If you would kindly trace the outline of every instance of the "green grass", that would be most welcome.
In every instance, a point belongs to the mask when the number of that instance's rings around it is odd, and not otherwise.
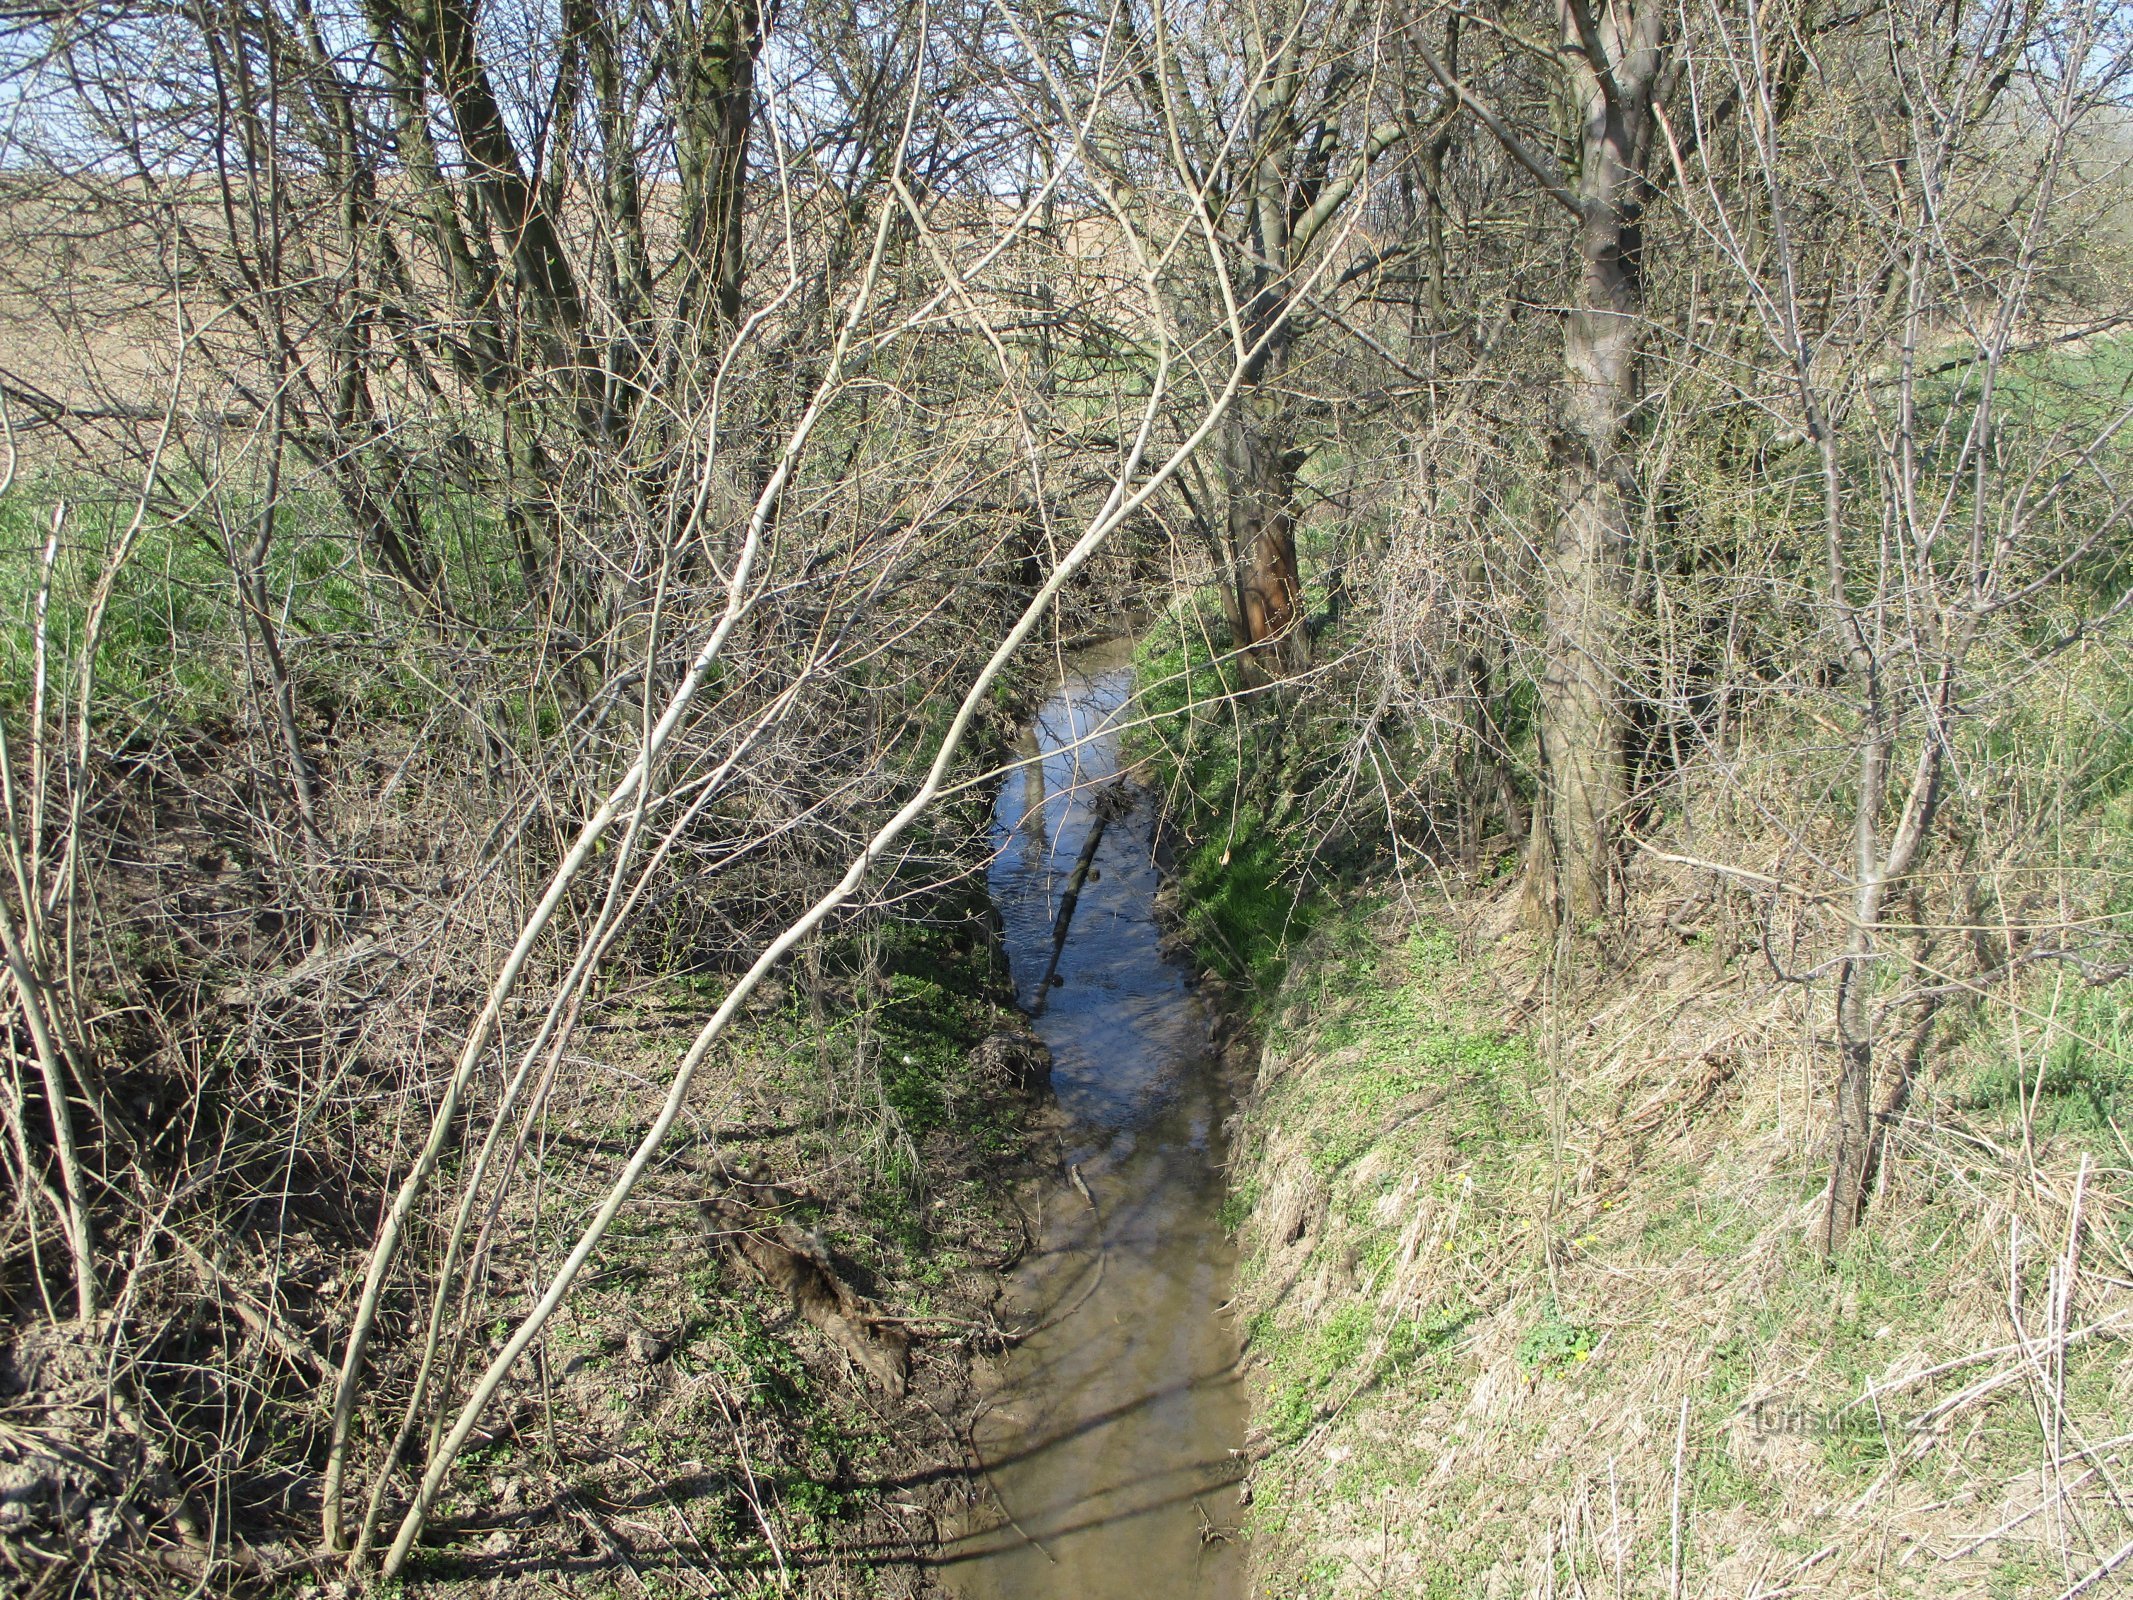
[[[1223,660],[1228,636],[1211,596],[1202,594],[1176,604],[1144,636],[1135,656],[1136,710],[1146,721],[1127,738],[1127,757],[1143,763],[1150,782],[1164,795],[1178,848],[1173,866],[1184,931],[1204,964],[1244,991],[1248,1003],[1264,1004],[1276,991],[1292,950],[1310,933],[1326,901],[1313,880],[1307,851],[1297,829],[1285,825],[1284,752],[1295,748],[1280,725],[1280,703],[1270,695],[1238,698],[1245,684],[1236,663]]]
[[[2017,1061],[2000,1035],[1988,1040],[1984,1059],[1972,1068],[1954,1097],[1956,1106],[2009,1133],[2018,1130],[2026,1109],[2034,1134],[2043,1137],[2072,1136],[2108,1149],[2115,1127],[2124,1127],[2133,1113],[2133,1059],[2129,1059],[2129,1020],[2133,1020],[2133,981],[2121,980],[2092,988],[2074,987],[2061,994],[2055,1007],[2048,982],[2032,985],[2032,1013],[2053,1017],[2040,1042]]]
[[[1277,1128],[1288,1150],[1310,1129],[1329,1216],[1306,1263],[1285,1263],[1281,1279],[1312,1286],[1308,1302],[1277,1298],[1253,1312],[1252,1348],[1264,1361],[1258,1423],[1282,1446],[1263,1470],[1277,1503],[1256,1522],[1272,1592],[1313,1593],[1315,1562],[1349,1548],[1369,1509],[1390,1497],[1447,1523],[1446,1536],[1410,1529],[1401,1542],[1409,1560],[1426,1557],[1410,1592],[1470,1596],[1506,1534],[1495,1494],[1433,1477],[1441,1459],[1432,1429],[1481,1373],[1459,1334],[1477,1316],[1504,1307],[1482,1290],[1484,1304],[1397,1318],[1379,1291],[1389,1243],[1416,1217],[1381,1222],[1379,1197],[1408,1190],[1418,1158],[1440,1160],[1447,1137],[1459,1158],[1426,1181],[1474,1197],[1470,1227],[1502,1242],[1501,1211],[1532,1180],[1547,1130],[1538,1113],[1536,1053],[1523,1037],[1491,1028],[1496,1003],[1468,978],[1458,943],[1447,929],[1425,924],[1387,942],[1328,917],[1285,989],[1281,1069],[1247,1137]],[[1748,1397],[1777,1395],[1802,1434],[1811,1470],[1832,1492],[1852,1496],[1878,1481],[1909,1443],[1911,1419],[1949,1391],[1926,1385],[1885,1402],[1884,1412],[1857,1403],[1900,1359],[1940,1359],[1946,1350],[1949,1285],[1974,1270],[1973,1214],[1958,1184],[1942,1200],[1919,1194],[1858,1233],[1831,1266],[1804,1233],[1774,1238],[1734,1172],[1702,1149],[1643,1157],[1629,1193],[1561,1264],[1575,1272],[1586,1253],[1630,1269],[1706,1262],[1719,1272],[1775,1248],[1756,1270],[1755,1295],[1734,1303],[1704,1350],[1701,1335],[1674,1328],[1662,1342],[1595,1298],[1590,1277],[1566,1283],[1562,1296],[1509,1301],[1519,1311],[1511,1351],[1526,1385],[1570,1385],[1575,1402],[1525,1400],[1527,1407],[1607,1405],[1674,1349],[1708,1365],[1693,1383],[1686,1507],[1698,1531],[1692,1571],[1727,1553],[1717,1536],[1720,1518],[1750,1521],[1785,1487],[1766,1480],[1774,1462],[1803,1457],[1740,1454],[1728,1443]],[[1979,1476],[2014,1475],[2045,1446],[2032,1409],[2018,1390],[1969,1412],[1960,1452],[1944,1447],[1902,1467],[1920,1495],[1944,1500]],[[2121,1001],[2114,987],[2087,991],[2079,1030],[2106,1048],[2080,1052],[2061,1038],[2047,1078],[2065,1077],[2062,1099],[2114,1093],[2115,1025]],[[2070,1367],[2066,1389],[2071,1412],[2092,1419],[2100,1435],[2122,1428],[2108,1359]],[[1522,1494],[1567,1487],[1549,1468],[1520,1483]],[[2045,1293],[2046,1251],[2023,1291],[2032,1304]],[[1501,1437],[1490,1446],[1500,1472],[1519,1447]],[[1406,1145],[1411,1126],[1438,1149]]]
[[[246,683],[245,624],[224,540],[253,534],[257,509],[235,505],[227,535],[199,509],[176,521],[152,513],[128,543],[134,507],[95,485],[52,482],[17,487],[0,509],[0,707],[19,711],[32,695],[39,630],[44,636],[48,682],[56,687],[78,657],[94,596],[108,580],[109,590],[97,637],[93,717],[111,742],[209,726],[233,714]],[[333,506],[316,493],[291,492],[280,503],[263,573],[280,641],[303,705],[388,717],[411,717],[436,704],[440,691],[407,655],[382,641],[411,625],[414,603],[397,581],[377,572]],[[446,576],[463,623],[502,618],[524,599],[490,512],[457,510],[441,498],[439,514],[455,525],[435,535],[457,557]],[[553,712],[536,698],[507,696],[491,709],[498,717],[524,719],[526,736],[536,740]],[[50,563],[45,560],[56,505],[66,508]]]
[[[115,577],[101,627],[97,674],[99,706],[142,724],[189,724],[228,707],[234,687],[234,660],[223,646],[234,627],[228,566],[206,543],[155,524],[144,529],[132,553]],[[0,592],[9,597],[0,618],[0,703],[15,711],[26,706],[33,691],[41,602],[49,695],[69,671],[82,643],[91,598],[131,516],[128,507],[92,500],[71,501],[50,566],[44,559],[52,515],[52,505],[32,503],[19,492],[0,505]]]
[[[1322,1015],[1310,1032],[1312,1051],[1322,1062],[1304,1081],[1283,1090],[1282,1115],[1311,1130],[1315,1165],[1325,1177],[1343,1171],[1400,1128],[1418,1121],[1402,1113],[1427,1111],[1426,1130],[1447,1138],[1457,1152],[1485,1162],[1539,1130],[1538,1059],[1528,1038],[1486,1027],[1465,999],[1456,943],[1442,928],[1426,927],[1413,932],[1392,960],[1349,955],[1312,969]]]
[[[1354,1368],[1371,1340],[1373,1320],[1370,1308],[1352,1303],[1340,1309],[1302,1338],[1278,1347],[1270,1356],[1282,1377],[1263,1413],[1262,1424],[1285,1444],[1297,1441],[1315,1424],[1323,1404],[1330,1403],[1337,1381]]]

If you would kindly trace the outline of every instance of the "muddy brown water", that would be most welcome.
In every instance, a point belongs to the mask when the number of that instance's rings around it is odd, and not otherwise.
[[[973,1436],[985,1466],[989,1506],[944,1552],[943,1577],[964,1600],[1239,1600],[1245,1589],[1235,1480],[1246,1421],[1235,1326],[1222,1309],[1231,1292],[1235,1251],[1219,1225],[1229,1093],[1211,1046],[1211,1018],[1182,969],[1164,955],[1153,910],[1158,887],[1153,820],[1145,803],[1107,825],[1043,1014],[1033,1024],[1053,1052],[1065,1170],[1077,1170],[1094,1206],[1067,1180],[1043,1195],[1035,1247],[1010,1288],[1010,1315],[1040,1330],[1002,1357]],[[1003,919],[1011,968],[1026,1007],[1034,1003],[1052,952],[1053,917],[1091,824],[1090,796],[1118,770],[1117,721],[1131,682],[1123,644],[1076,657],[1024,740],[1033,762],[1002,791],[992,890]]]

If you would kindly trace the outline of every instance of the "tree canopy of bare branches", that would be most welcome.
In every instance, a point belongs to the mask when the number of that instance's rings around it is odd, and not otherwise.
[[[8,1211],[0,1243],[9,1316],[111,1351],[106,1404],[170,1528],[225,1562],[230,1532],[195,1507],[303,1521],[318,1561],[402,1574],[465,1452],[547,1342],[768,981],[836,938],[935,909],[983,864],[986,794],[1034,648],[1148,616],[1192,617],[1237,749],[1229,823],[1404,878],[1518,857],[1530,919],[1574,959],[1605,959],[1641,861],[1681,863],[1756,908],[1761,959],[1827,1006],[1825,1250],[1844,1248],[1939,1008],[2045,960],[2124,970],[2107,871],[2067,842],[2108,781],[2039,708],[2081,702],[2123,738],[2126,21],[2098,0],[1391,5],[1362,0],[877,7],[720,0],[190,0],[6,12],[0,346],[9,601],[0,702]],[[585,1040],[634,1016],[648,974],[715,978],[618,1144],[552,1181],[542,1153],[553,1107],[586,1090]],[[234,1309],[178,1340],[171,1308],[206,1284]]]

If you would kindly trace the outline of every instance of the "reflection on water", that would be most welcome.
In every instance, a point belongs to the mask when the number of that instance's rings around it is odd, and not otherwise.
[[[1144,806],[1109,825],[1082,893],[1050,1002],[1035,1026],[1054,1052],[1054,1088],[1068,1121],[1066,1161],[1078,1167],[1097,1208],[1064,1183],[1046,1197],[1039,1242],[1014,1287],[1016,1320],[1051,1323],[1004,1358],[1002,1380],[975,1434],[1004,1511],[946,1551],[948,1583],[966,1597],[1158,1600],[1243,1595],[1232,1448],[1241,1443],[1245,1422],[1234,1330],[1218,1310],[1229,1294],[1235,1254],[1219,1228],[1224,1090],[1208,1049],[1209,1019],[1180,970],[1163,958],[1153,917],[1152,819]],[[991,877],[1014,973],[1029,1005],[1051,955],[1052,915],[1091,825],[1087,799],[1117,768],[1113,719],[1130,688],[1123,648],[1083,656],[1039,715],[1024,754],[1044,754],[1002,792],[997,819],[1002,847]]]

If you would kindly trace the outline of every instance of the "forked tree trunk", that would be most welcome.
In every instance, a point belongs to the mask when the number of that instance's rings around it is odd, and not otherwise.
[[[1972,617],[1947,636],[1915,758],[1901,793],[1901,813],[1884,836],[1882,820],[1895,786],[1896,730],[1879,657],[1868,645],[1868,632],[1845,613],[1841,584],[1833,589],[1840,622],[1851,638],[1854,678],[1863,693],[1864,719],[1858,741],[1858,791],[1854,800],[1855,881],[1851,911],[1852,929],[1838,973],[1835,1004],[1839,1070],[1830,1134],[1830,1178],[1820,1243],[1825,1259],[1841,1251],[1862,1215],[1879,1142],[1875,1104],[1877,1021],[1872,1003],[1880,926],[1888,895],[1916,866],[1938,809],[1947,747],[1945,732],[1958,715],[1956,690],[1976,626]],[[1830,496],[1835,494],[1834,449],[1824,438]],[[1832,500],[1828,515],[1840,515]]]

